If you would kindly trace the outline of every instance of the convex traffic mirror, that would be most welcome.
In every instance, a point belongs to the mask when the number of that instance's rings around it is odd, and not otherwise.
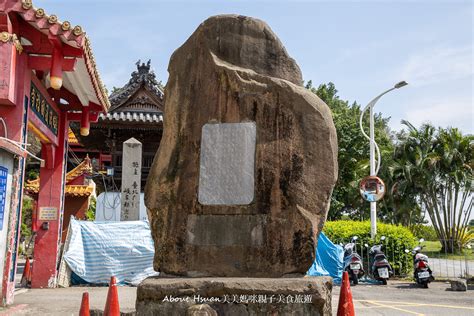
[[[363,178],[360,184],[360,194],[366,201],[370,202],[374,202],[378,201],[382,199],[386,191],[384,182],[378,177],[374,176],[369,176],[364,178]]]

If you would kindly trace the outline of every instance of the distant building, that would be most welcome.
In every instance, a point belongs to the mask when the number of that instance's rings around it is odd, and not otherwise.
[[[121,183],[122,165],[122,150],[123,142],[133,137],[143,143],[142,168],[142,191],[145,185],[153,159],[161,141],[163,126],[162,122],[163,118],[164,102],[163,88],[156,78],[149,61],[145,63],[136,62],[137,70],[132,72],[130,80],[121,88],[115,88],[109,98],[111,106],[107,114],[100,114],[97,123],[91,123],[89,137],[77,136],[78,142],[70,144],[71,149],[80,159],[89,154],[93,162],[94,169],[99,170],[105,175],[107,170],[113,170],[113,177],[104,177],[104,181],[102,179],[96,180],[98,187],[102,187],[105,180],[108,190],[119,191]],[[77,124],[73,130],[78,131]]]
[[[77,166],[66,174],[65,179],[65,186],[64,217],[62,225],[61,242],[64,243],[66,238],[71,215],[80,220],[86,219],[86,213],[90,206],[91,198],[95,198],[95,194],[96,186],[93,180],[89,179],[89,176],[92,172],[91,160],[87,157]],[[34,179],[36,180],[27,181],[25,185],[25,193],[31,196],[35,202],[38,200],[38,195],[40,187],[40,178]],[[33,231],[37,231],[37,227],[33,227]],[[33,223],[34,226],[37,223]]]

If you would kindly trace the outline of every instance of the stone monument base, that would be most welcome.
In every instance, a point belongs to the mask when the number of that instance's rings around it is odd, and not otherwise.
[[[137,292],[136,310],[137,315],[158,315],[175,316],[182,315],[205,316],[230,315],[234,316],[255,315],[332,315],[331,302],[332,278],[326,277],[276,278],[174,278],[153,277],[145,279],[138,287]]]

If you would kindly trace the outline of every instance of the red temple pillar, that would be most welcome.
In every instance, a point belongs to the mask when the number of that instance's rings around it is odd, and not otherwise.
[[[40,187],[37,204],[38,210],[37,220],[38,228],[34,249],[35,253],[32,275],[32,288],[37,288],[54,287],[56,283],[57,265],[61,235],[61,231],[64,203],[65,177],[66,166],[65,161],[65,157],[67,145],[68,125],[67,116],[65,112],[61,112],[58,127],[58,147],[50,144],[43,144],[42,151],[42,156],[47,157],[45,166],[40,169]]]
[[[8,136],[12,140],[20,142],[25,142],[27,133],[27,106],[29,100],[27,96],[30,88],[30,72],[27,66],[27,56],[19,53],[11,42],[4,43],[0,40],[0,68],[6,67],[0,71],[0,115],[4,120],[7,127],[7,132],[1,128],[0,136]],[[24,159],[20,157],[14,161],[13,180],[11,186],[11,200],[9,208],[9,212],[3,215],[9,217],[8,226],[2,228],[8,231],[6,241],[6,252],[0,254],[0,258],[4,261],[1,284],[1,305],[12,304],[15,287],[15,277],[20,230],[24,173],[25,164]]]

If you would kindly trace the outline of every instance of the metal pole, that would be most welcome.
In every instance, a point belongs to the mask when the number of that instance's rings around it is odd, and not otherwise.
[[[376,176],[375,167],[375,143],[374,136],[375,138],[374,131],[374,121],[373,106],[370,106],[370,175],[372,176]],[[371,238],[374,239],[377,233],[376,216],[376,202],[370,202],[370,207],[371,229]]]
[[[389,92],[407,85],[406,81],[401,81],[392,88],[385,91],[376,97],[370,102],[366,106],[361,113],[359,123],[362,134],[370,141],[370,176],[376,176],[379,170],[381,161],[381,156],[380,151],[378,147],[375,142],[374,127],[374,119],[373,108],[378,100],[384,95]],[[376,235],[377,231],[376,220],[376,202],[370,202],[371,233],[371,238],[374,239]],[[370,110],[370,137],[365,133],[362,125],[364,112],[368,109]],[[375,161],[375,149],[377,146],[377,167]]]

